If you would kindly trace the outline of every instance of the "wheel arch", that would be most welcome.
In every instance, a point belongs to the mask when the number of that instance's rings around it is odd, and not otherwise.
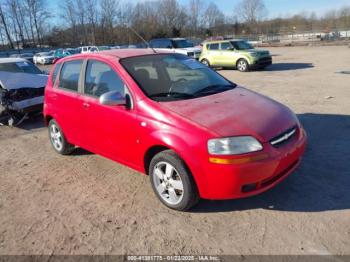
[[[53,119],[55,119],[50,115],[45,115],[44,120],[45,126],[47,127],[48,126],[50,121]]]

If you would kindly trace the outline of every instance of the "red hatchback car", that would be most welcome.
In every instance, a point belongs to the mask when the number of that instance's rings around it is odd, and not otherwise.
[[[296,116],[285,106],[268,98],[236,85],[209,68],[193,59],[183,55],[163,52],[156,52],[149,49],[128,49],[78,55],[64,58],[57,63],[51,72],[46,89],[44,109],[45,120],[48,125],[50,140],[54,149],[61,154],[68,154],[77,146],[119,162],[149,175],[154,192],[165,205],[176,210],[187,210],[197,203],[200,198],[211,199],[230,199],[251,196],[267,190],[286,178],[299,164],[306,145],[306,134]]]

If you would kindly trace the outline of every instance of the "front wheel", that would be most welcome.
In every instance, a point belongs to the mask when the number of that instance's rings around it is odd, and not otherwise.
[[[198,190],[191,174],[184,162],[173,150],[167,150],[157,154],[151,161],[149,171],[150,178],[153,190],[161,202],[168,207],[175,210],[184,211],[188,210],[199,202],[199,197]]]
[[[238,71],[242,72],[246,72],[249,71],[249,66],[248,62],[244,59],[239,59],[236,66],[238,70]]]

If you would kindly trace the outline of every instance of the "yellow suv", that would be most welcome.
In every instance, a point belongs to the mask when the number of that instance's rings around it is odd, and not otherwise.
[[[252,45],[247,42],[243,40],[222,40],[220,41],[215,41],[205,42],[203,45],[203,49],[201,55],[199,59],[202,63],[208,66],[215,67],[230,67],[237,68],[239,71],[244,72],[251,70],[251,69],[264,68],[272,64],[272,58],[268,50],[263,50],[255,49]]]

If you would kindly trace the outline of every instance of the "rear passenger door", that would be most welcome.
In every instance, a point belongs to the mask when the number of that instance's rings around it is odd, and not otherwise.
[[[55,91],[52,98],[55,102],[56,107],[55,110],[56,114],[55,119],[63,130],[64,133],[69,142],[73,144],[79,145],[81,140],[81,126],[82,122],[81,115],[82,110],[81,103],[81,95],[79,92],[79,87],[81,83],[81,79],[80,75],[82,70],[83,60],[71,60],[63,63],[60,72],[57,85],[55,85]]]
[[[213,44],[208,44],[207,48],[209,51],[209,58],[211,65],[217,66],[220,65],[221,61],[221,56],[220,58],[221,53],[219,49],[219,43],[211,43]]]
[[[132,96],[124,82],[115,69],[115,65],[103,60],[96,59],[87,60],[86,69],[84,74],[83,103],[84,111],[81,116],[83,122],[82,133],[84,140],[84,144],[88,150],[95,152],[120,162],[129,164],[133,162],[136,143],[135,127],[136,125],[136,115],[134,110],[123,105],[115,106],[100,104],[99,99],[103,94],[112,91],[117,91],[123,96],[127,95]]]

